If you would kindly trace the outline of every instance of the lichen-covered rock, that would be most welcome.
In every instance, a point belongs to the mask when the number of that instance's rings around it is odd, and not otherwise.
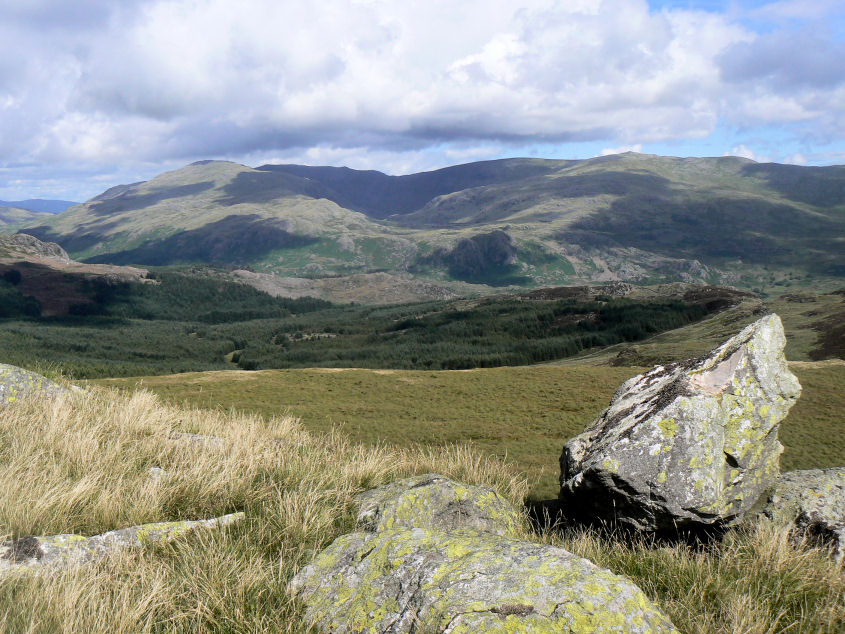
[[[160,541],[169,541],[188,532],[203,528],[214,528],[230,525],[242,519],[244,513],[236,513],[206,520],[163,522],[146,524],[107,532],[103,534],[90,537],[72,534],[20,538],[0,544],[0,578],[16,572],[28,572],[45,571],[93,561],[101,558],[114,551],[130,547],[136,547]]]
[[[340,634],[357,632],[380,633],[429,632],[451,633],[574,632],[676,632],[670,621],[638,588],[629,581],[557,547],[537,544],[474,530],[436,531],[417,528],[353,533],[341,537],[294,577],[288,589],[306,604],[306,619],[322,631]]]
[[[33,394],[47,397],[66,392],[65,388],[36,373],[14,366],[0,363],[0,406],[15,402],[26,394]]]
[[[845,466],[836,468],[804,470],[782,473],[766,497],[765,503],[762,507],[762,514],[778,524],[793,527],[793,535],[798,539],[814,542],[823,547],[828,547],[836,560],[845,559]]]
[[[749,326],[704,358],[658,367],[624,382],[613,398],[609,408],[580,435],[566,443],[561,460],[561,496],[569,510],[640,529],[657,531],[729,525],[739,521],[777,477],[782,446],[776,438],[779,424],[801,392],[799,382],[788,369],[783,354],[785,339],[780,319],[772,313]]]
[[[512,534],[521,524],[521,514],[514,506],[492,489],[459,483],[436,474],[426,474],[392,482],[359,495],[357,499],[360,504],[357,520],[359,528],[371,531],[417,527],[448,531],[460,528],[469,528],[503,535]]]

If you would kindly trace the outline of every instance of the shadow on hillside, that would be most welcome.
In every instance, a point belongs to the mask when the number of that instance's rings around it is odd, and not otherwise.
[[[113,221],[105,223],[97,223],[96,230],[89,230],[90,224],[84,224],[69,234],[60,234],[53,231],[51,227],[45,226],[31,227],[22,232],[35,237],[44,242],[55,242],[68,252],[77,252],[85,250],[100,243],[104,238],[109,230],[121,225],[121,221]]]
[[[166,265],[182,263],[241,264],[251,262],[274,250],[301,247],[317,242],[316,238],[292,234],[279,226],[279,221],[272,219],[264,219],[255,214],[242,215],[231,215],[193,230],[184,231],[166,238],[147,241],[135,248],[115,253],[97,255],[85,261],[92,263]]]
[[[638,186],[613,191],[620,196],[608,206],[576,221],[555,236],[562,242],[589,248],[618,246],[633,247],[667,257],[700,259],[706,262],[723,259],[740,259],[744,262],[766,265],[775,264],[793,265],[800,253],[801,263],[818,272],[830,273],[844,267],[836,237],[842,234],[844,223],[793,206],[750,197],[691,197],[690,193],[673,189],[664,178],[629,179]]]
[[[89,211],[93,214],[100,216],[110,215],[123,212],[139,210],[169,199],[180,198],[193,195],[212,189],[215,185],[213,181],[195,183],[161,189],[145,194],[137,194],[128,192],[90,204]]]
[[[743,175],[749,177],[764,177],[769,186],[791,200],[825,208],[841,206],[845,200],[845,166],[809,167],[769,163],[767,164],[751,164],[743,166],[742,171]]]
[[[320,184],[301,178],[283,173],[262,171],[263,172],[241,172],[229,183],[222,188],[226,195],[218,200],[219,204],[226,206],[231,206],[247,203],[265,203],[282,198],[300,195],[316,198],[330,198],[329,192]]]

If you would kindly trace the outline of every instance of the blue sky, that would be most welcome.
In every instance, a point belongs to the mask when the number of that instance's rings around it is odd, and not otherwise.
[[[0,7],[0,36],[5,46],[0,62],[0,199],[45,198],[86,199],[118,183],[139,181],[199,159],[218,158],[254,165],[272,162],[341,165],[401,174],[470,161],[516,156],[584,158],[625,150],[676,156],[742,156],[756,160],[812,165],[845,164],[845,3],[840,0],[717,1],[673,0],[433,0],[422,4],[391,0],[239,0],[6,0]]]

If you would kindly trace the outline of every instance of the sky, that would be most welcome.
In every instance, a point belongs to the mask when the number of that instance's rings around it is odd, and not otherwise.
[[[811,165],[845,164],[845,0],[426,0],[320,0],[2,0],[0,16],[0,199],[55,198],[83,201],[118,183],[137,182],[200,159],[226,159],[252,166],[275,162],[346,166],[400,175],[473,161],[507,157],[588,158],[627,150],[673,156],[740,156],[756,160]]]

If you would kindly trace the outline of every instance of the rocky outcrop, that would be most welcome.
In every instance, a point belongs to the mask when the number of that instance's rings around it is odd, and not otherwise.
[[[408,529],[417,527],[445,531],[460,529],[474,529],[501,535],[512,534],[521,525],[522,516],[512,505],[491,489],[458,483],[436,474],[426,474],[393,482],[359,495],[357,499],[360,504],[357,522],[359,528],[370,531],[379,531],[389,529]]]
[[[206,520],[165,522],[146,524],[107,532],[103,534],[90,537],[72,534],[20,538],[0,544],[0,579],[16,572],[48,571],[98,560],[117,550],[163,541],[169,541],[191,531],[227,526],[243,519],[244,513],[236,513]]]
[[[359,526],[365,529],[340,537],[294,577],[288,591],[306,604],[306,619],[321,631],[334,633],[477,632],[676,632],[668,618],[631,582],[559,548],[525,541],[500,533],[507,532],[496,522],[518,522],[521,513],[491,490],[458,483],[430,474],[383,486],[360,496]]]
[[[67,389],[38,374],[12,365],[0,364],[0,406],[13,403],[26,395],[34,395],[48,397],[66,392]]]
[[[837,561],[845,560],[845,466],[836,468],[804,470],[783,473],[766,497],[761,513],[779,525],[792,526],[795,540],[801,540],[830,549],[832,554]]]
[[[561,458],[561,496],[568,513],[615,522],[640,530],[667,531],[729,525],[740,520],[777,478],[782,447],[777,438],[779,424],[800,394],[800,384],[787,368],[783,352],[785,338],[779,317],[769,315],[752,324],[704,358],[657,367],[622,384],[607,409],[583,433],[566,443]]]
[[[24,257],[31,256],[56,260],[64,264],[69,264],[71,260],[69,255],[59,244],[52,242],[43,242],[34,236],[23,233],[0,236],[0,256],[5,257]]]

